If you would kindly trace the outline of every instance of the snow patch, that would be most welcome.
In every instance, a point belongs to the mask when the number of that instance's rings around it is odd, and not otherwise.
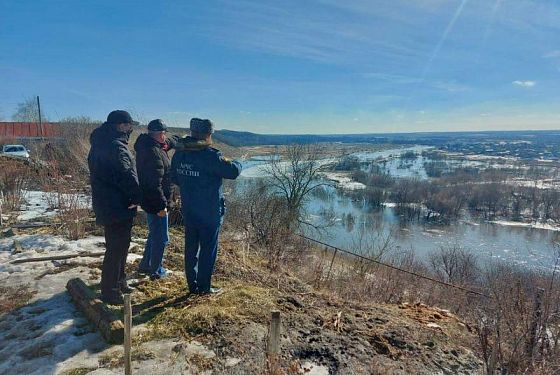
[[[20,208],[21,213],[17,217],[17,221],[29,221],[41,219],[46,219],[54,217],[58,211],[57,207],[53,207],[54,203],[59,201],[59,194],[55,192],[31,191],[24,191],[23,194],[25,201]],[[84,194],[60,194],[60,200],[65,201],[77,201],[80,207],[88,208],[91,207],[91,198]]]
[[[349,190],[354,190],[365,189],[367,186],[362,183],[354,181],[349,177],[343,173],[337,172],[325,172],[321,174],[327,179],[336,182],[341,188]]]
[[[555,231],[560,231],[560,226],[557,224],[551,224],[539,222],[526,223],[513,221],[501,220],[495,220],[493,221],[488,221],[488,223],[505,226],[516,227],[520,227],[533,229],[537,229]]]

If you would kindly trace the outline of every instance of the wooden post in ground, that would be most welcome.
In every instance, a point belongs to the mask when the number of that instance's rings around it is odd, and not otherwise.
[[[3,191],[0,191],[0,227],[3,227],[3,214],[2,207],[4,200],[4,196]]]
[[[132,317],[131,298],[130,294],[125,294],[124,297],[124,355],[125,375],[132,375],[131,362],[131,339]]]
[[[267,352],[267,361],[268,369],[270,373],[278,373],[279,369],[280,339],[280,311],[272,311],[271,316],[267,346],[266,350]]]

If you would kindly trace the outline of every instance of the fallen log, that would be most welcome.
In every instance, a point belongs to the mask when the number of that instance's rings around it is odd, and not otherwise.
[[[14,224],[10,227],[17,229],[24,229],[37,228],[53,226],[56,224],[52,222],[31,222],[29,223]]]
[[[67,289],[78,309],[83,312],[90,322],[96,327],[107,342],[113,344],[122,344],[124,339],[124,323],[116,317],[113,312],[109,310],[101,300],[97,298],[94,292],[79,278],[75,278],[68,281],[67,285]]]
[[[34,257],[21,259],[17,259],[10,262],[12,264],[18,264],[32,262],[48,261],[57,260],[62,260],[75,258],[80,257],[97,257],[104,256],[105,251],[100,251],[98,252],[82,252],[74,254],[58,255],[52,256],[38,257]],[[133,253],[136,251],[141,250],[137,244],[130,244],[129,252]],[[21,245],[18,252],[22,252]],[[13,251],[12,254],[16,254]]]
[[[36,257],[12,260],[10,264],[18,264],[32,262],[48,261],[57,260],[62,260],[75,258],[80,257],[97,257],[104,256],[105,251],[98,252],[80,253],[75,254],[59,255],[54,256]]]

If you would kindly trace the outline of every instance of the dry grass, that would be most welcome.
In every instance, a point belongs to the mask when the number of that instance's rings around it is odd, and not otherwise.
[[[24,191],[30,187],[36,173],[33,167],[28,164],[25,160],[1,156],[0,157],[0,190],[3,194],[3,198],[1,202],[3,213],[18,210],[24,201]]]
[[[185,281],[182,277],[174,277],[167,280],[154,283],[147,283],[139,288],[141,293],[135,294],[135,303],[133,308],[137,314],[134,319],[138,322],[147,321],[149,329],[140,340],[142,341],[154,338],[189,337],[215,333],[220,325],[250,320],[255,321],[265,321],[275,302],[276,297],[274,291],[237,281],[226,285],[222,294],[215,296],[193,296],[187,297]]]
[[[60,375],[85,375],[91,372],[96,370],[98,368],[84,367],[80,367],[78,368],[68,369],[61,372],[60,371]]]
[[[10,312],[17,309],[22,306],[26,305],[36,292],[37,291],[32,291],[25,285],[23,285],[18,287],[0,286],[0,315]]]
[[[99,359],[99,363],[100,367],[111,368],[121,367],[124,366],[124,353],[122,349],[117,349],[119,350],[114,350],[101,356]],[[143,361],[155,358],[155,354],[149,350],[145,348],[141,347],[137,347],[132,349],[131,356],[131,361]]]
[[[266,268],[266,262],[255,254],[246,254],[241,250],[238,242],[231,242],[226,239],[222,240],[214,277],[213,285],[223,288],[223,292],[215,296],[188,296],[186,281],[184,275],[184,240],[183,229],[175,227],[170,229],[170,243],[166,249],[164,266],[175,273],[168,278],[156,281],[142,280],[133,294],[133,322],[135,326],[146,323],[148,330],[141,331],[135,338],[136,343],[145,342],[156,338],[189,337],[215,333],[222,324],[236,323],[243,324],[248,320],[256,322],[265,322],[283,288],[292,288],[300,282],[285,274],[271,275]],[[136,225],[133,229],[133,237],[146,238],[147,232],[144,227]],[[127,267],[127,274],[133,274],[137,269],[137,263]],[[118,307],[110,307],[117,316],[122,316],[122,309]],[[279,290],[280,277],[283,281]]]

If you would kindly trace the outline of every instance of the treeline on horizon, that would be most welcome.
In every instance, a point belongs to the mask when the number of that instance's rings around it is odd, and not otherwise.
[[[560,130],[509,131],[457,132],[403,133],[339,134],[302,134],[298,135],[282,134],[261,134],[249,132],[226,130],[218,130],[215,134],[216,139],[233,146],[283,145],[288,144],[309,144],[323,142],[362,143],[388,143],[410,145],[417,144],[437,146],[454,142],[469,142],[530,141],[536,143],[560,144]]]

